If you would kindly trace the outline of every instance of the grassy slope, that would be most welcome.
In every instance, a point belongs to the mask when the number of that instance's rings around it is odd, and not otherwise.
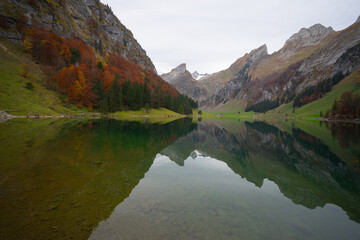
[[[231,100],[224,105],[220,106],[217,107],[212,110],[211,113],[216,114],[221,114],[222,116],[222,118],[234,119],[242,117],[249,117],[254,115],[255,114],[253,111],[249,112],[245,112],[245,109],[244,104],[238,101],[233,99],[234,100]]]
[[[169,110],[164,108],[159,108],[161,109],[150,109],[149,112],[144,112],[145,108],[137,111],[124,111],[116,112],[115,114],[115,118],[118,119],[122,120],[143,121],[144,119],[148,119],[150,123],[167,123],[177,119],[185,117],[185,116],[175,112]]]
[[[0,40],[0,44],[6,48],[6,52],[0,45],[0,52],[1,56],[0,61],[0,110],[9,110],[9,113],[13,115],[25,115],[32,111],[33,114],[46,115],[56,115],[60,113],[68,113],[80,110],[75,106],[66,102],[66,98],[58,93],[44,87],[44,76],[39,66],[34,63],[29,57],[25,55],[19,45],[2,40]],[[27,78],[23,77],[21,73],[22,69],[24,69],[23,64],[27,64],[29,67],[29,73]],[[34,85],[34,89],[32,91],[24,87],[28,81]]]
[[[327,93],[325,97],[305,105],[297,109],[293,112],[292,102],[287,104],[282,105],[279,107],[264,114],[257,114],[258,118],[265,118],[283,116],[287,115],[288,117],[305,118],[319,118],[322,111],[323,115],[330,109],[331,109],[335,99],[339,100],[342,94],[347,91],[350,91],[356,94],[360,95],[360,69],[358,69],[335,86],[333,88],[331,92]]]

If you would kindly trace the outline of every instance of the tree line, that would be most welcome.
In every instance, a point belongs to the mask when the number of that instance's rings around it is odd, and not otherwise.
[[[345,76],[341,71],[337,73],[332,77],[320,82],[314,86],[312,86],[308,87],[299,94],[294,98],[293,107],[296,108],[300,107],[306,104],[314,101],[318,99],[323,97],[326,93],[331,91],[333,86],[335,85],[345,78]]]
[[[263,113],[272,109],[277,108],[280,104],[278,99],[274,100],[269,100],[261,101],[250,106],[247,106],[245,110],[247,112],[252,111],[256,112]]]

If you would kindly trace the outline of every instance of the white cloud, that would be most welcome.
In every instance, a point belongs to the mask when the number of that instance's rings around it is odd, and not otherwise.
[[[354,23],[360,13],[360,0],[305,0],[301,1],[279,0],[185,0],[181,1],[169,0],[136,0],[130,1],[120,0],[102,0],[103,3],[107,3],[123,24],[132,31],[135,37],[161,72],[167,72],[181,63],[185,62],[190,71],[206,72],[210,73],[224,69],[241,56],[265,43],[267,44],[270,53],[279,49],[292,34],[299,31],[301,27],[309,27],[316,23],[320,23],[326,26],[331,26],[336,30],[340,30]]]

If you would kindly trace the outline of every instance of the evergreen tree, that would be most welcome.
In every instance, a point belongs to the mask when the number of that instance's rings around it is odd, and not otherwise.
[[[112,112],[118,111],[123,109],[123,101],[122,90],[118,80],[119,76],[117,74],[116,76],[111,87],[109,91],[109,110]]]
[[[135,87],[130,84],[129,87],[127,97],[128,105],[131,110],[136,110],[137,108],[137,102],[136,97],[137,99],[136,95],[137,93]]]
[[[106,90],[103,95],[103,97],[100,102],[100,111],[103,112],[108,112],[109,110],[108,97],[108,93],[107,95]]]
[[[161,102],[160,95],[160,91],[158,87],[156,87],[153,95],[153,107],[158,109],[159,107],[160,109],[160,100]]]
[[[172,107],[172,102],[171,104],[172,100],[171,102],[172,98],[171,95],[167,94],[168,95],[165,95],[164,103],[164,107],[167,109],[171,109]]]
[[[146,80],[145,83],[143,87],[144,88],[143,93],[144,91],[144,97],[143,102],[144,100],[144,106],[147,102],[149,106],[151,109],[151,94],[150,90],[147,85],[147,84]]]
[[[93,91],[97,98],[96,103],[97,101],[97,107],[99,111],[104,112],[108,112],[109,109],[108,104],[108,98],[107,94],[101,81],[98,81],[96,80],[93,85]]]
[[[129,107],[130,103],[129,98],[129,89],[131,88],[131,84],[129,80],[125,80],[122,86],[123,100],[123,102],[124,106]]]
[[[181,105],[180,104],[178,111],[178,113],[183,114],[184,112],[184,107]]]
[[[136,92],[136,98],[137,104],[136,109],[139,109],[143,107],[144,105],[143,98],[144,100],[143,95],[143,85],[136,82],[135,86]]]

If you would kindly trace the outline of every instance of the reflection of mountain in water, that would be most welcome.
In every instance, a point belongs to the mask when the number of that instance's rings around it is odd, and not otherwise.
[[[32,144],[28,146],[21,143],[21,139],[14,140],[18,147],[13,149],[0,149],[3,157],[2,169],[7,170],[1,172],[0,211],[1,216],[0,225],[0,239],[87,239],[99,222],[109,217],[114,208],[127,197],[149,169],[157,153],[173,142],[179,137],[193,130],[197,126],[190,121],[184,119],[164,125],[129,123],[112,120],[102,120],[91,122],[73,123],[57,126],[62,126],[60,133],[56,132],[40,144],[36,144],[37,138],[31,138]],[[27,122],[22,124],[8,124],[7,128],[16,127],[12,132],[21,131],[26,128],[37,126],[38,122],[31,123]],[[38,128],[38,132],[46,132],[50,125],[46,124]],[[10,132],[6,139],[11,142],[15,135]]]
[[[161,152],[169,157],[176,156],[174,160],[182,166],[185,160],[195,149],[212,157],[225,162],[233,171],[260,188],[266,178],[276,183],[284,195],[291,199],[295,203],[310,208],[321,207],[328,203],[333,203],[343,208],[352,220],[360,222],[360,172],[350,167],[332,152],[330,148],[317,138],[306,133],[299,129],[293,129],[291,134],[265,123],[259,122],[234,124],[223,121],[207,122],[198,124],[198,131],[194,131],[186,136],[181,138]]]

